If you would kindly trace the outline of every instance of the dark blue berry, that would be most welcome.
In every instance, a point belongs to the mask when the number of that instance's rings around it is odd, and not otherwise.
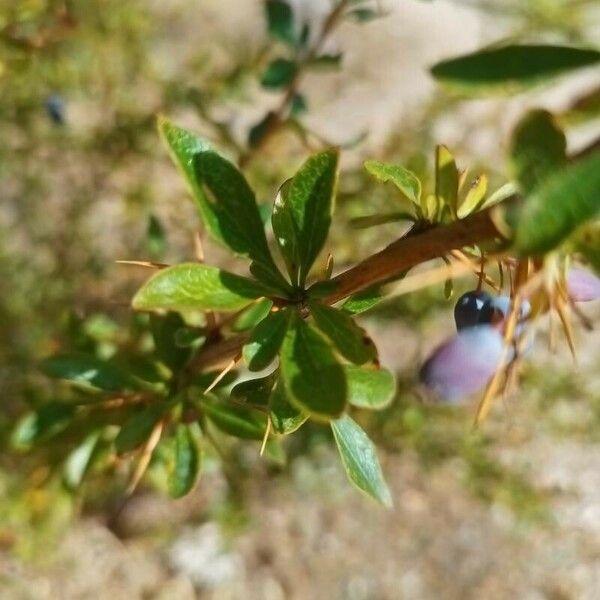
[[[457,330],[459,330],[477,325],[491,322],[494,310],[491,304],[492,298],[489,294],[483,291],[469,291],[461,296],[457,301],[454,310],[454,314]]]
[[[66,121],[65,114],[65,104],[63,98],[57,94],[53,94],[47,98],[45,105],[48,116],[52,122],[58,125],[64,125]]]

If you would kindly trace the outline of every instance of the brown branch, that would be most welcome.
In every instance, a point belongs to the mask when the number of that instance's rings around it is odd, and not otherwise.
[[[330,283],[335,287],[324,299],[326,303],[333,304],[355,293],[398,276],[410,268],[427,261],[445,255],[450,251],[483,242],[503,238],[493,221],[495,207],[474,214],[445,226],[437,226],[415,234],[409,234],[395,241],[382,250],[333,278]],[[239,353],[242,347],[250,337],[244,334],[223,340],[202,350],[194,362],[194,368],[211,368],[229,361]]]
[[[371,256],[360,263],[335,277],[331,281],[336,287],[325,299],[327,303],[332,304],[350,295],[388,280],[421,263],[446,254],[451,250],[456,249],[501,237],[491,217],[492,209],[475,214],[446,226],[432,228],[415,235],[408,235],[397,240],[378,253]]]
[[[299,62],[295,75],[289,83],[285,92],[278,106],[271,114],[268,126],[258,143],[245,154],[241,156],[239,162],[242,167],[247,164],[254,154],[266,145],[267,141],[285,124],[289,108],[298,91],[299,86],[305,74],[305,67],[318,56],[326,40],[339,23],[342,16],[348,4],[348,0],[340,0],[338,4],[334,6],[325,19],[319,35],[312,46],[305,55]]]

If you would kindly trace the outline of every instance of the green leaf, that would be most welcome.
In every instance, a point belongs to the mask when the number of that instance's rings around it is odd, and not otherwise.
[[[175,437],[173,468],[168,477],[168,488],[170,496],[174,498],[181,498],[190,492],[194,487],[198,479],[201,465],[201,452],[199,444],[200,430],[196,423],[189,424],[179,423],[176,428]]]
[[[421,182],[413,172],[399,165],[392,165],[373,160],[369,160],[364,163],[366,170],[378,180],[384,183],[389,182],[393,183],[407,199],[417,206],[420,206],[421,192]]]
[[[326,70],[335,69],[339,68],[343,55],[340,53],[336,54],[324,54],[314,58],[310,60],[307,66],[315,70],[323,69]]]
[[[248,135],[248,144],[252,149],[260,145],[265,137],[279,120],[276,113],[273,111],[269,111],[263,118],[250,128]]]
[[[457,214],[457,203],[459,179],[459,175],[455,160],[448,148],[443,145],[436,146],[436,179],[435,194],[442,206],[445,204],[451,208],[453,214]]]
[[[264,369],[272,363],[280,349],[291,319],[292,311],[284,309],[284,310],[269,314],[266,318],[257,325],[252,334],[250,340],[243,348],[242,354],[247,367],[252,371],[259,371]]]
[[[54,436],[62,431],[72,423],[76,410],[74,406],[53,402],[44,405],[21,418],[12,433],[11,438],[11,446],[18,450],[26,450],[30,448],[35,444],[46,440]]]
[[[291,116],[296,117],[306,112],[308,108],[307,102],[305,96],[299,93],[295,93],[292,100],[291,104],[290,111]]]
[[[289,400],[300,409],[317,418],[326,419],[336,418],[342,414],[346,406],[347,385],[343,368],[336,358],[332,348],[321,334],[313,327],[305,323],[299,315],[294,315],[280,351],[280,372]]]
[[[43,373],[50,377],[65,380],[88,387],[92,387],[108,392],[140,389],[140,383],[127,373],[111,363],[89,355],[81,354],[64,354],[50,357],[42,361],[40,367]]]
[[[128,418],[122,426],[115,440],[115,447],[117,454],[123,454],[134,450],[147,441],[153,430],[156,425],[162,417],[168,406],[160,401],[155,401],[154,403],[135,413]]]
[[[336,150],[329,150],[314,155],[305,162],[289,184],[282,186],[274,205],[272,220],[273,229],[291,278],[294,285],[304,286],[308,272],[322,249],[327,237],[332,217],[338,170],[338,154]]]
[[[298,68],[295,62],[286,59],[278,58],[272,61],[267,67],[261,79],[261,85],[266,88],[271,89],[280,89],[290,84],[295,78]]]
[[[279,434],[284,435],[291,434],[302,426],[309,417],[289,402],[283,381],[278,381],[272,391],[269,402],[270,412],[270,418],[274,431]]]
[[[217,428],[230,435],[243,439],[258,440],[262,440],[265,434],[267,423],[267,419],[266,415],[255,410],[237,405],[230,404],[226,404],[207,398],[202,398],[201,403],[202,409],[206,415]]]
[[[349,416],[345,416],[331,423],[333,433],[345,470],[350,481],[359,489],[375,500],[388,507],[392,507],[392,500],[391,495],[383,476],[374,445],[363,430]]]
[[[269,314],[273,306],[273,302],[266,298],[254,303],[250,306],[236,319],[232,325],[232,330],[238,332],[246,331],[252,329]]]
[[[192,309],[203,310],[234,311],[244,308],[254,300],[270,293],[271,291],[255,281],[201,263],[184,263],[159,271],[144,284],[133,298],[132,305],[135,310],[171,310],[176,311]]]
[[[182,346],[178,341],[177,337],[182,328],[185,332],[185,322],[179,314],[170,312],[165,315],[152,314],[150,317],[150,327],[154,342],[156,356],[166,365],[172,370],[180,369],[191,356],[191,348]]]
[[[559,244],[580,225],[600,213],[600,151],[591,155],[566,167],[540,184],[526,201],[519,215],[514,243],[517,250],[522,254],[535,255],[550,251]]]
[[[343,310],[351,314],[359,314],[369,310],[381,302],[384,298],[382,291],[381,286],[378,285],[368,288],[349,297],[342,305]]]
[[[204,220],[209,230],[217,240],[221,241],[237,254],[248,256],[256,262],[277,272],[269,250],[260,213],[256,202],[254,193],[239,170],[231,163],[213,151],[204,151],[194,156],[194,173],[202,193],[199,203]]]
[[[407,212],[394,212],[394,213],[370,215],[351,219],[351,225],[358,229],[364,229],[394,222],[399,222],[403,221],[414,222],[416,217],[412,214]]]
[[[353,10],[348,13],[351,18],[358,22],[362,23],[371,21],[376,19],[382,16],[380,12],[376,10],[368,8],[359,8]]]
[[[172,124],[164,118],[160,118],[158,122],[159,130],[169,150],[173,160],[185,177],[204,223],[211,236],[237,254],[248,257],[259,264],[285,286],[285,282],[274,265],[269,249],[254,194],[243,176],[236,167],[211,149],[207,142]]]
[[[351,365],[345,367],[348,386],[348,402],[356,407],[374,410],[380,410],[386,408],[390,404],[394,397],[396,389],[396,385],[394,377],[391,372],[384,368],[372,369]]]
[[[159,220],[154,215],[150,215],[148,225],[146,236],[146,247],[151,257],[158,259],[162,258],[166,252],[167,246],[166,234]]]
[[[346,312],[315,302],[310,304],[310,311],[317,328],[331,340],[339,353],[349,361],[359,365],[377,359],[377,352],[375,346],[364,330],[355,323],[353,318]]]
[[[512,134],[510,154],[513,177],[519,182],[521,191],[526,195],[531,193],[537,185],[566,163],[566,137],[549,112],[544,110],[533,110],[526,114],[517,125]]]
[[[291,6],[283,0],[267,0],[266,5],[266,12],[269,36],[290,45],[296,45],[298,38],[294,24],[294,16]]]
[[[237,384],[232,388],[230,396],[231,401],[238,404],[246,404],[253,407],[267,407],[275,379],[273,375],[260,378],[247,380]]]
[[[466,86],[494,86],[510,84],[531,84],[570,71],[595,64],[600,61],[600,52],[592,49],[547,45],[508,45],[508,46],[485,49],[436,64],[430,71],[436,79]]]
[[[488,177],[484,174],[482,174],[475,178],[458,209],[457,214],[458,218],[463,218],[481,208],[488,188]]]
[[[95,431],[86,436],[82,443],[69,454],[64,464],[63,471],[63,480],[67,488],[71,490],[76,490],[80,485],[90,465],[91,460],[100,438],[100,431]]]

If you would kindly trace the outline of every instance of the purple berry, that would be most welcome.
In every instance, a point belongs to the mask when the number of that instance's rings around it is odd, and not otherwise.
[[[504,349],[504,341],[500,332],[492,327],[485,324],[464,329],[438,347],[427,360],[421,369],[419,375],[420,380],[442,400],[448,402],[459,402],[474,393],[482,389],[501,365]]]
[[[584,269],[574,267],[570,269],[567,275],[567,285],[568,293],[571,299],[576,302],[583,302],[592,301],[600,298],[600,279],[594,274]]]
[[[457,301],[454,310],[454,315],[457,331],[462,329],[491,321],[492,310],[488,304],[492,299],[490,295],[483,291],[474,291],[465,292]]]

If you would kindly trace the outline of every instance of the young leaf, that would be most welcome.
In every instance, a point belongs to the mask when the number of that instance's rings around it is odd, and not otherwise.
[[[53,402],[44,405],[34,411],[27,414],[18,422],[11,436],[11,446],[18,450],[25,450],[37,443],[48,439],[61,432],[72,422],[76,410],[74,406]]]
[[[176,311],[190,309],[206,310],[235,311],[245,307],[254,300],[269,294],[270,290],[255,281],[201,263],[183,263],[159,271],[144,284],[133,298],[132,305],[135,310],[156,310],[160,309]]]
[[[294,23],[294,15],[291,7],[285,0],[267,0],[266,5],[266,12],[269,36],[290,45],[295,45],[298,39]]]
[[[442,145],[436,146],[436,175],[435,194],[442,206],[445,204],[451,208],[453,214],[457,213],[457,202],[459,178],[458,170],[453,156],[448,149]]]
[[[459,218],[463,218],[477,210],[482,206],[487,191],[488,183],[488,177],[484,174],[480,174],[472,183],[464,199],[457,210],[457,215]]]
[[[81,354],[64,354],[50,357],[42,361],[40,367],[43,373],[50,377],[70,381],[81,385],[94,387],[100,390],[112,392],[125,390],[140,389],[140,384],[134,378],[111,363],[89,355]]]
[[[413,172],[399,165],[392,165],[373,160],[369,160],[364,163],[366,170],[378,180],[384,183],[389,182],[393,183],[407,199],[417,206],[420,206],[421,190],[421,182]]]
[[[295,78],[297,71],[297,66],[295,62],[285,59],[279,58],[272,61],[267,67],[261,79],[261,85],[266,88],[271,89],[280,89],[290,84]]]
[[[351,365],[345,366],[348,388],[348,402],[356,407],[374,410],[380,410],[388,407],[395,396],[396,386],[393,374],[385,368],[373,369]]]
[[[331,340],[339,353],[349,361],[359,365],[377,359],[377,352],[375,346],[364,330],[355,323],[353,318],[346,312],[315,302],[310,304],[311,314],[315,322],[316,327]]]
[[[63,474],[63,480],[68,489],[73,490],[77,489],[80,485],[90,465],[90,463],[100,437],[100,431],[95,431],[86,436],[82,443],[71,452],[64,463]]]
[[[291,311],[286,309],[270,314],[256,326],[249,341],[243,348],[243,358],[250,371],[259,371],[264,369],[272,363],[276,356],[281,346],[290,322],[291,315]]]
[[[226,404],[205,397],[201,401],[201,405],[202,409],[206,415],[217,428],[230,435],[243,439],[258,440],[262,440],[266,431],[267,419],[265,415],[255,410],[241,406],[230,404]]]
[[[338,169],[338,153],[333,149],[313,155],[304,163],[289,185],[282,189],[275,202],[272,217],[273,230],[294,285],[303,287],[310,269],[326,241],[332,216]]]
[[[383,476],[374,445],[363,430],[347,414],[339,419],[331,422],[331,426],[341,459],[349,479],[356,487],[375,500],[388,507],[392,507],[392,500],[391,495]]]
[[[530,194],[536,186],[540,182],[564,165],[566,161],[566,137],[549,112],[544,110],[533,110],[526,114],[517,125],[512,135],[510,153],[513,176],[519,182],[521,190],[525,195]]]
[[[309,417],[293,405],[292,405],[288,399],[285,387],[282,381],[278,381],[272,391],[269,402],[271,423],[275,432],[282,435],[286,435],[292,433],[301,427]]]
[[[536,255],[552,250],[580,225],[600,213],[600,152],[596,152],[591,155],[566,167],[537,186],[533,194],[529,196],[519,214],[514,242],[517,250],[523,254]]]
[[[168,488],[170,496],[174,498],[181,498],[190,492],[194,487],[197,481],[201,465],[201,452],[199,444],[199,439],[200,433],[198,425],[194,423],[190,424],[179,423],[176,428],[175,436],[174,457],[173,470],[169,473],[168,480]]]
[[[142,410],[135,413],[128,418],[122,426],[115,440],[115,447],[117,454],[123,454],[134,450],[144,443],[148,439],[157,423],[162,417],[167,407],[162,403],[156,401]]]
[[[343,368],[336,358],[332,348],[318,331],[308,324],[298,315],[294,315],[280,351],[280,372],[289,400],[300,409],[317,418],[327,419],[336,418],[342,414],[346,406],[347,385]]]
[[[592,65],[600,61],[600,52],[592,49],[546,45],[510,45],[502,47],[490,48],[438,63],[430,71],[436,79],[468,86],[489,86],[511,84],[525,84],[532,83],[576,69]]]

